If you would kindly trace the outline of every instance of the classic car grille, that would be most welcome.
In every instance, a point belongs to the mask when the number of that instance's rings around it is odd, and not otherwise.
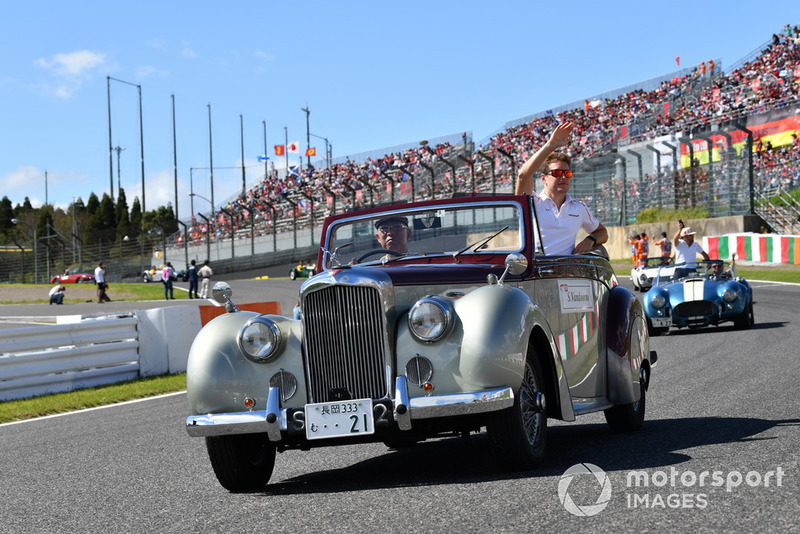
[[[336,285],[305,295],[303,305],[304,340],[311,398],[312,402],[324,402],[352,398],[384,398],[387,393],[385,344],[384,339],[384,313],[379,290],[370,287]]]
[[[683,303],[675,307],[674,312],[675,315],[683,317],[708,316],[712,315],[715,310],[713,303],[706,301],[694,301]]]

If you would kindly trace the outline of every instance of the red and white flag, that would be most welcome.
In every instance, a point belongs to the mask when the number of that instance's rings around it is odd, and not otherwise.
[[[298,142],[293,142],[288,144],[288,152],[291,153],[299,153],[300,151],[300,143]]]

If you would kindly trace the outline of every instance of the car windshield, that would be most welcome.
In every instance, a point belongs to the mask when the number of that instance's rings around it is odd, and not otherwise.
[[[714,281],[725,280],[735,277],[734,269],[732,265],[721,260],[705,260],[701,261],[697,261],[694,266],[688,266],[684,263],[673,265],[662,266],[659,270],[657,276],[653,281],[653,285],[665,285],[690,279],[705,279]]]
[[[523,249],[524,232],[520,231],[522,218],[519,205],[503,203],[440,205],[434,207],[388,211],[338,221],[331,226],[325,242],[325,267],[330,268],[339,265],[347,265],[405,260],[422,257],[441,256],[461,257],[472,254],[519,252]]]

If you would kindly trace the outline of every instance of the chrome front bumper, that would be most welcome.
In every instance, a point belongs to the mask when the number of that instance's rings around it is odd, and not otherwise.
[[[467,415],[501,410],[513,406],[514,394],[512,389],[508,387],[482,391],[409,398],[405,377],[397,377],[393,402],[393,416],[401,430],[411,430],[413,419],[426,419]],[[267,433],[270,441],[277,442],[282,441],[281,432],[287,430],[287,410],[279,408],[279,388],[269,388],[266,409],[243,412],[193,415],[186,418],[186,430],[190,436],[199,437],[254,433]]]

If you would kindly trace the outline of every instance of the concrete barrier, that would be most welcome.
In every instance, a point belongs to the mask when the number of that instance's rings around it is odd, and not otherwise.
[[[143,377],[182,373],[186,371],[190,347],[200,329],[214,317],[225,312],[222,307],[205,305],[201,306],[176,306],[122,313],[96,314],[89,316],[61,316],[56,325],[28,327],[0,330],[0,401],[17,399],[113,383]],[[280,304],[276,302],[244,304],[240,309],[264,313],[280,313]]]

